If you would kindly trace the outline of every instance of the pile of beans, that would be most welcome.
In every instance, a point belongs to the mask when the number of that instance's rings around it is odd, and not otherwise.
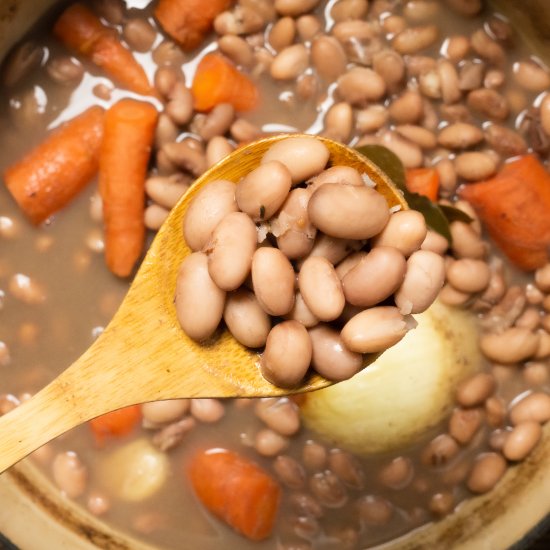
[[[374,143],[388,146],[407,167],[436,167],[440,178],[439,201],[462,209],[475,221],[451,223],[452,245],[429,229],[419,251],[401,252],[409,261],[424,250],[444,256],[445,284],[438,298],[450,306],[471,311],[480,321],[480,345],[486,361],[482,368],[456,388],[454,408],[447,420],[408,449],[399,449],[382,456],[355,456],[302,425],[299,399],[217,401],[198,399],[151,403],[142,407],[143,422],[135,432],[171,458],[174,481],[162,489],[159,498],[130,507],[99,484],[96,467],[121,441],[96,450],[85,427],[42,448],[32,456],[63,492],[89,510],[162,546],[193,546],[172,510],[185,509],[191,523],[201,524],[203,511],[183,499],[188,492],[179,466],[192,448],[214,445],[237,449],[265,466],[284,486],[281,514],[273,538],[281,549],[311,550],[329,541],[337,548],[362,548],[387,541],[451,512],[465,499],[491,490],[512,466],[536,452],[542,425],[550,421],[550,266],[529,275],[517,273],[492,247],[469,204],[456,200],[456,188],[490,177],[511,157],[530,152],[547,164],[550,147],[550,72],[542,61],[524,50],[506,18],[485,9],[479,0],[371,0],[305,1],[239,0],[215,21],[215,31],[199,53],[217,49],[259,83],[264,99],[259,112],[240,114],[229,104],[220,104],[208,114],[195,112],[189,85],[197,55],[184,53],[158,29],[149,11],[129,10],[118,0],[96,0],[92,6],[148,65],[160,100],[152,169],[146,184],[145,224],[154,232],[194,179],[241,144],[279,130],[318,133],[351,145]],[[75,204],[48,225],[33,232],[1,201],[0,309],[9,319],[0,341],[0,365],[4,368],[0,414],[11,410],[71,361],[70,350],[85,348],[111,317],[124,292],[102,271],[101,203],[91,188],[90,219],[86,218],[87,201]],[[106,106],[123,92],[47,39],[38,36],[21,44],[4,68],[2,106],[1,161],[5,165],[51,125],[74,98]],[[315,185],[315,179],[290,187],[284,206],[267,221],[268,201],[250,207],[257,240],[253,251],[278,250],[289,260],[295,275],[317,246],[331,251],[332,238],[314,235],[310,224],[283,231],[297,216]],[[389,244],[380,237],[331,260],[340,279],[343,271]],[[204,547],[219,547],[220,536],[233,549],[248,545],[226,528],[209,524],[209,535],[199,539]],[[317,330],[327,343],[325,320],[309,328],[301,293],[293,282],[295,310],[313,342]],[[243,296],[242,303],[258,302],[249,277],[237,290],[222,291],[228,296]],[[382,235],[398,222],[418,224],[412,211],[392,213]],[[236,204],[235,185],[221,185],[216,196],[223,202],[223,188]],[[265,335],[286,318],[271,315]],[[195,254],[206,254],[205,242],[193,248]]]
[[[248,173],[236,185],[226,180],[211,181],[193,198],[184,218],[184,237],[193,253],[184,259],[178,273],[175,303],[178,319],[184,331],[194,340],[202,341],[211,337],[222,319],[238,342],[251,348],[265,347],[260,362],[264,377],[278,386],[291,387],[301,382],[310,366],[330,380],[348,379],[359,371],[363,363],[363,355],[382,352],[402,339],[415,322],[410,313],[422,313],[431,305],[443,285],[445,274],[443,258],[435,252],[418,250],[428,233],[422,214],[412,211],[392,213],[384,197],[373,188],[374,184],[367,175],[345,165],[326,168],[330,154],[328,148],[316,137],[289,137],[271,146],[261,159],[260,166]],[[258,244],[259,228],[256,223],[266,224],[274,238]],[[252,291],[243,286],[249,277]],[[277,317],[285,320],[272,325]]]

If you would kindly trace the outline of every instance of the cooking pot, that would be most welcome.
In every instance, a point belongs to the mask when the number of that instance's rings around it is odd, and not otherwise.
[[[509,470],[495,489],[489,493],[469,500],[460,505],[455,513],[438,522],[427,525],[382,547],[401,550],[419,548],[485,549],[522,548],[550,523],[550,423],[547,423],[543,440],[525,461]],[[67,499],[31,464],[25,461],[0,476],[0,531],[21,548],[28,550],[50,548],[90,549],[94,548],[125,549],[145,549],[150,547],[116,531]],[[493,0],[498,9],[506,14],[541,58],[550,58],[550,4],[545,0],[524,0],[520,3],[513,0]],[[28,30],[39,17],[55,4],[57,0],[1,0],[0,5],[0,60],[12,45]]]

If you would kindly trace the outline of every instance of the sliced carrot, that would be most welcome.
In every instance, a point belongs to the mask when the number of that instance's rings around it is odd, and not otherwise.
[[[217,448],[199,452],[193,457],[187,469],[189,477],[197,497],[208,510],[238,532],[255,541],[267,538],[272,532],[280,501],[281,491],[277,482],[256,464],[248,459],[232,451]]]
[[[26,215],[35,224],[41,223],[72,200],[97,173],[100,147],[103,134],[104,110],[97,106],[89,109],[80,115],[58,127],[40,144],[21,159],[5,171],[4,178],[7,188]]]
[[[53,31],[55,36],[67,47],[77,52],[87,58],[124,86],[137,93],[147,95],[154,95],[154,91],[143,68],[119,39],[115,31],[104,25],[101,21],[90,9],[79,3],[75,3],[68,7],[61,15],[55,24]]]
[[[101,446],[105,443],[105,440],[111,437],[120,437],[129,434],[137,425],[141,418],[141,409],[139,405],[131,406],[116,410],[91,420],[89,425],[97,444]]]
[[[122,99],[108,110],[105,117],[105,129],[99,164],[99,188],[102,199],[105,231],[105,252],[107,265],[112,272],[121,277],[130,275],[134,266],[142,252],[145,234],[144,216],[145,196],[145,182],[158,114],[153,104],[130,99]]]
[[[414,168],[406,170],[406,186],[408,191],[425,196],[434,202],[438,199],[439,183],[439,176],[437,170],[433,168]]]
[[[524,270],[534,270],[549,261],[550,241],[550,175],[546,169],[534,155],[526,155],[505,165],[497,175],[491,179],[480,183],[464,185],[459,191],[459,196],[471,204],[485,225],[492,239],[514,264]]]
[[[219,54],[212,53],[204,56],[197,67],[192,85],[192,89],[196,109],[200,111],[208,111],[220,103],[230,103],[238,111],[246,111],[254,109],[257,105],[259,100],[259,92],[254,82],[241,72],[228,60]]]
[[[213,22],[217,15],[230,7],[232,0],[160,0],[154,11],[154,15],[165,32],[173,38],[184,50],[188,51],[198,47],[207,34],[212,30]]]

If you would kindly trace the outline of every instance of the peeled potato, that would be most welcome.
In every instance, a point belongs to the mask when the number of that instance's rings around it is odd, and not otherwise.
[[[413,442],[421,435],[441,421],[452,407],[454,392],[457,383],[466,376],[480,369],[483,361],[477,345],[478,336],[475,317],[467,312],[446,307],[437,301],[426,313],[414,316],[418,322],[417,328],[411,331],[397,344],[384,353],[377,361],[349,380],[321,390],[308,394],[302,406],[302,412],[305,424],[324,438],[339,446],[360,454],[381,453],[405,446]]]
[[[159,451],[146,439],[138,439],[115,450],[100,464],[99,473],[102,485],[108,488],[116,497],[128,502],[140,502],[150,497],[162,487],[167,479],[169,471],[169,462],[165,454]]]

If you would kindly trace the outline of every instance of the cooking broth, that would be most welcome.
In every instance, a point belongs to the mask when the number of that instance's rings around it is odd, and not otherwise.
[[[225,402],[197,401],[182,416],[192,419],[178,442],[166,451],[169,461],[167,479],[154,494],[135,503],[113,493],[110,457],[135,439],[144,439],[161,448],[167,440],[159,435],[163,426],[138,426],[127,436],[107,439],[99,446],[86,424],[48,444],[30,458],[65,492],[71,491],[53,465],[58,457],[74,452],[85,473],[82,489],[75,489],[74,500],[116,527],[162,548],[266,548],[302,549],[363,548],[386,542],[447,514],[472,493],[467,484],[474,462],[483,453],[499,453],[511,423],[505,419],[507,407],[527,391],[549,393],[548,350],[539,357],[528,356],[521,366],[504,366],[492,359],[481,362],[480,369],[493,375],[497,389],[474,406],[457,408],[479,412],[480,424],[460,445],[448,434],[450,413],[414,440],[398,448],[365,456],[354,455],[324,434],[306,428],[300,420],[300,430],[284,436],[268,428],[257,409],[285,407],[292,419],[299,419],[300,400],[238,400]],[[4,187],[0,185],[0,330],[2,381],[0,388],[0,414],[48,383],[92,343],[123,299],[128,283],[111,275],[104,264],[102,226],[96,215],[97,185],[94,181],[67,207],[38,228],[31,227]],[[358,131],[360,112],[376,104],[385,113],[406,87],[404,81],[395,82],[393,91],[354,107],[354,127],[348,136],[339,125],[325,127],[325,116],[338,97],[335,84],[316,80],[311,63],[299,78],[278,83],[255,63],[248,69],[260,89],[261,103],[258,109],[235,116],[250,123],[246,128],[253,138],[265,133],[288,131],[329,134],[353,145],[377,141],[390,147],[395,144],[397,125],[406,137],[404,147],[394,149],[407,165],[420,152],[422,166],[433,166],[446,157],[453,159],[462,152],[461,147],[421,146],[413,142],[427,137],[402,126],[422,127],[436,137],[447,123],[466,119],[478,128],[486,128],[490,120],[480,110],[452,111],[446,107],[464,104],[465,88],[459,100],[444,104],[442,82],[428,58],[439,58],[445,37],[470,36],[486,27],[497,39],[507,27],[501,18],[496,25],[487,9],[475,18],[465,18],[449,10],[443,2],[375,1],[371,2],[366,15],[358,19],[369,21],[381,48],[389,45],[397,28],[419,25],[436,25],[440,35],[430,46],[405,55],[411,90],[419,86],[424,114],[412,122],[395,116],[364,132]],[[98,68],[83,60],[84,78],[75,88],[53,82],[46,69],[48,61],[68,53],[49,33],[59,9],[29,34],[44,52],[41,65],[11,88],[3,88],[0,95],[0,168],[2,172],[63,121],[69,120],[93,104],[107,108],[122,97],[137,96],[115,86]],[[186,474],[186,464],[197,450],[216,447],[231,449],[249,457],[282,483],[283,496],[273,535],[263,542],[251,542],[212,516],[196,498]],[[541,150],[536,114],[543,90],[527,90],[515,82],[513,66],[528,55],[516,38],[513,48],[496,40],[507,56],[503,66],[484,59],[470,47],[453,65],[460,72],[466,64],[483,65],[483,75],[475,88],[495,89],[507,101],[511,113],[499,121],[526,142],[526,151]],[[507,286],[519,285],[518,297],[508,296],[509,308],[502,314],[508,324],[547,332],[548,288],[506,264]],[[493,302],[482,303],[481,292],[471,292],[464,300],[487,327],[497,325],[495,305],[503,301],[504,292]],[[213,32],[198,50],[186,55],[182,69],[189,87],[200,57],[217,48]],[[264,44],[274,23],[266,23],[260,31],[244,34],[260,59],[277,54],[273,46]],[[501,164],[514,155],[482,140],[464,149],[479,151]],[[331,11],[339,2],[320,2],[313,12],[323,28],[333,29]],[[150,5],[126,2],[126,17],[144,18],[155,24]],[[153,53],[134,53],[152,81],[156,70]],[[456,200],[456,187],[441,180],[440,199]],[[198,137],[192,122],[179,128],[177,141]],[[352,42],[356,56],[368,55],[373,44]],[[233,128],[224,133],[232,147],[245,137]],[[501,253],[491,248],[490,271],[496,274]],[[427,450],[434,441],[443,446],[426,458]],[[159,29],[152,50],[166,39]],[[435,12],[430,17],[423,15],[422,6]],[[312,94],[302,80],[311,78]],[[163,102],[149,99],[162,111]],[[154,154],[150,174],[157,171]],[[395,479],[386,470],[393,463]]]

